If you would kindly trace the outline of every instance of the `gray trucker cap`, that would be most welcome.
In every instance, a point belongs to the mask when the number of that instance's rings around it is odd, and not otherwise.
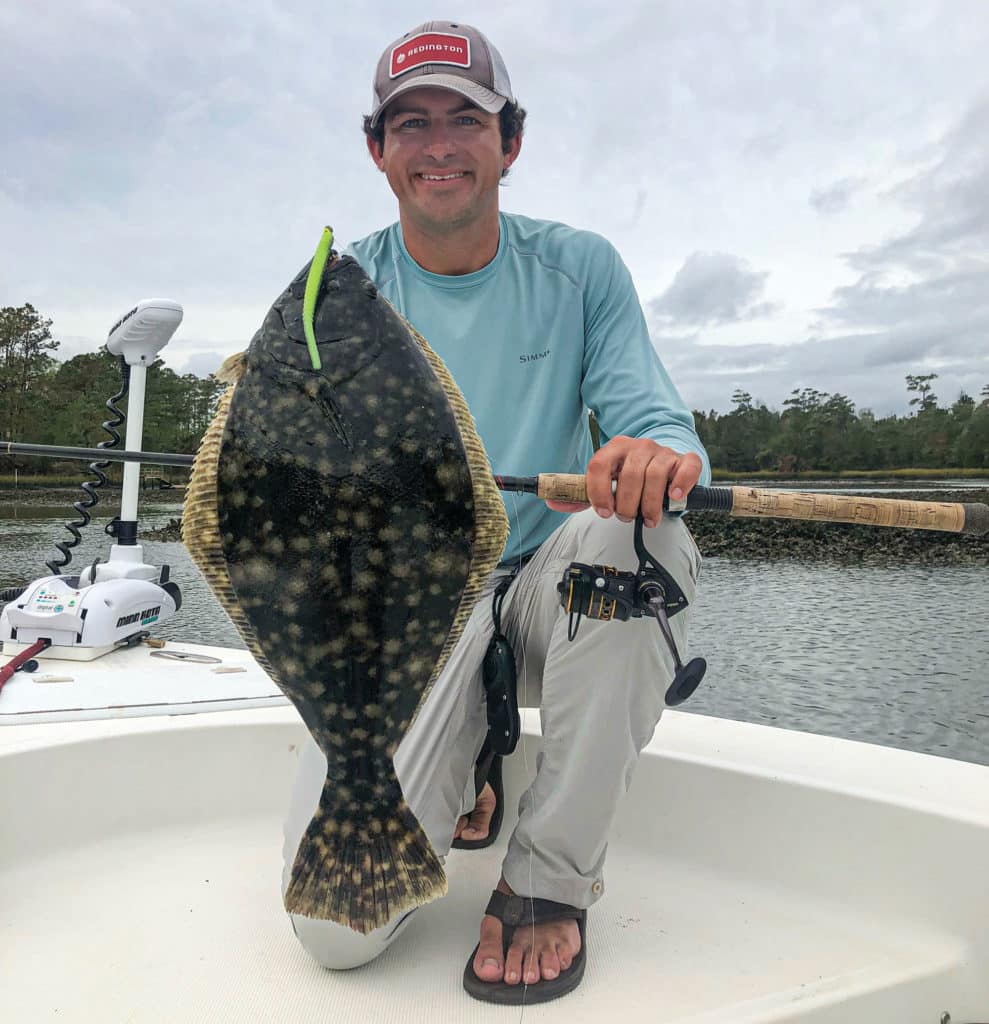
[[[482,33],[468,25],[446,21],[429,21],[411,30],[386,48],[379,60],[374,79],[372,125],[377,123],[385,106],[401,94],[415,88],[430,86],[454,90],[488,113],[496,113],[513,97],[509,77],[502,56]]]

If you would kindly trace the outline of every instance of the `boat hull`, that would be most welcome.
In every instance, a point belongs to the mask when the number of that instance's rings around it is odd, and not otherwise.
[[[541,1020],[598,1021],[614,1016],[665,1022],[893,1022],[984,1019],[989,1002],[989,896],[981,882],[989,855],[989,769],[940,758],[668,711],[645,752],[613,830],[603,898],[589,911],[589,971],[580,989],[563,1002],[540,1008]],[[526,712],[524,741],[506,765],[506,821],[501,840],[489,851],[449,856],[450,895],[426,908],[380,960],[356,972],[330,973],[317,967],[295,939],[280,901],[281,825],[305,728],[290,706],[193,715],[93,720],[0,730],[0,806],[5,836],[0,853],[0,886],[5,895],[4,1005],[11,1020],[106,1021],[244,1020],[295,1017],[420,1021],[465,1019],[474,1009],[460,986],[460,973],[500,866],[519,796],[536,765],[538,716]]]

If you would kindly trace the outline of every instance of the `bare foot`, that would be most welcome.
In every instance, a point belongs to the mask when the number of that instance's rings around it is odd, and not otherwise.
[[[480,980],[488,982],[504,981],[510,985],[522,983],[535,984],[541,979],[552,980],[570,967],[581,946],[579,929],[576,920],[570,920],[517,928],[507,955],[503,957],[502,936],[502,924],[495,916],[485,915],[482,919],[479,948],[473,963],[475,973]],[[502,877],[498,885],[498,891],[511,895],[512,891]]]
[[[462,838],[468,841],[474,841],[486,838],[488,834],[491,821],[496,809],[496,798],[493,788],[486,783],[476,801],[474,811],[468,816],[461,816],[456,827],[454,838],[458,839]]]

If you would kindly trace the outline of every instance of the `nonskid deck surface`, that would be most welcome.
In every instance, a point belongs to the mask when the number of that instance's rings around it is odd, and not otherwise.
[[[447,860],[451,894],[421,911],[395,944],[377,961],[351,972],[327,972],[312,961],[294,937],[280,900],[281,824],[303,730],[288,708],[152,720],[80,723],[76,742],[64,742],[70,726],[57,726],[59,743],[41,746],[41,727],[3,732],[24,736],[0,762],[0,809],[11,840],[0,845],[3,1018],[15,1021],[194,1021],[357,1020],[411,1022],[520,1019],[519,1011],[478,1004],[462,991],[460,977],[500,864],[527,769],[534,768],[538,739],[530,734],[506,770],[508,812],[500,844],[484,852],[453,851]],[[608,854],[606,895],[589,911],[587,976],[578,991],[555,1004],[528,1007],[524,1014],[544,1020],[595,1021],[635,1014],[628,1019],[697,1024],[786,1021],[822,1024],[932,1022],[971,988],[971,954],[964,941],[935,922],[911,920],[911,902],[924,894],[903,891],[903,907],[880,892],[871,906],[869,890],[882,888],[884,851],[866,834],[859,861],[858,844],[840,839],[820,857],[856,874],[862,893],[826,883],[829,868],[805,864],[809,848],[786,836],[795,827],[813,847],[813,823],[836,797],[827,793],[805,821],[778,822],[776,835],[757,822],[749,833],[711,801],[726,785],[717,772],[654,753],[654,739],[619,815]],[[696,728],[707,729],[722,758],[734,727],[674,714],[669,732],[673,748]],[[738,776],[728,795],[740,817],[754,817],[766,797]],[[722,815],[727,827],[691,834],[689,822]],[[846,818],[851,831],[877,816],[865,806]]]
[[[133,717],[165,714],[198,714],[221,710],[284,706],[289,703],[247,650],[202,645],[169,640],[161,651],[143,645],[113,651],[93,661],[76,661],[58,657],[59,648],[39,657],[35,673],[18,672],[4,685],[0,707],[0,726]],[[0,652],[0,665],[7,663],[7,655]]]
[[[461,990],[460,971],[475,943],[487,894],[499,877],[500,852],[457,853],[448,860],[451,892],[443,901],[423,909],[393,947],[371,964],[350,972],[328,972],[313,963],[293,935],[276,890],[280,872],[279,821],[263,818],[126,835],[17,867],[5,876],[5,1019],[21,1021],[208,1021],[351,1020],[426,1022],[493,1019],[498,1010],[479,1006]],[[869,935],[858,922],[842,920],[811,904],[660,861],[630,847],[617,847],[609,855],[609,893],[589,913],[589,968],[581,989],[553,1008],[533,1007],[541,1019],[603,1021],[619,1013],[650,1021],[680,1021],[705,1011],[732,1021],[727,1009],[759,1000],[794,1001],[903,975],[951,955],[932,942],[910,950],[890,935]],[[501,1010],[501,1019],[518,1019],[512,1011]]]

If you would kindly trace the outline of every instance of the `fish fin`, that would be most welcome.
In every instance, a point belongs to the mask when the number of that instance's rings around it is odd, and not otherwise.
[[[317,811],[301,841],[284,899],[287,912],[321,920],[330,920],[364,934],[381,927],[404,912],[426,904],[447,894],[448,886],[443,866],[416,818],[401,796],[398,781],[393,775],[391,790],[399,796],[399,811],[375,830],[373,814],[358,825],[350,822],[339,823],[333,815],[336,785],[328,781]]]
[[[219,382],[227,384],[236,384],[242,376],[246,367],[246,352],[240,352],[227,357],[216,372],[215,377]]]
[[[277,683],[277,676],[264,654],[231,584],[219,530],[217,498],[217,473],[225,426],[236,387],[230,387],[220,397],[215,414],[201,442],[195,458],[183,507],[181,538],[193,561],[203,574],[210,588],[238,630],[246,645],[265,672]],[[236,374],[234,385],[243,373],[245,353],[238,353],[225,361],[221,370],[228,367]]]

